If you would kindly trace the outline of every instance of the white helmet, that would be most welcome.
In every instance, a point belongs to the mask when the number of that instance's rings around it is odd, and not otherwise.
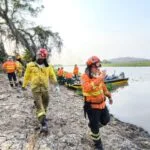
[[[12,56],[10,56],[6,59],[9,60],[13,60]]]

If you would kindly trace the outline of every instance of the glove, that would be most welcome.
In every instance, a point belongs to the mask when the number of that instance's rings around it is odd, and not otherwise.
[[[109,98],[109,104],[111,104],[112,106],[113,102],[112,98]]]
[[[106,76],[106,71],[102,71],[99,77],[97,77],[94,81],[94,85],[97,86],[101,83],[102,80],[103,82]]]
[[[26,91],[27,89],[24,87],[22,87],[22,91]]]
[[[60,90],[59,85],[56,85],[55,89],[56,93],[60,93]]]
[[[100,78],[104,80],[107,75],[106,72],[106,70],[102,70],[100,76],[98,77],[102,77]]]

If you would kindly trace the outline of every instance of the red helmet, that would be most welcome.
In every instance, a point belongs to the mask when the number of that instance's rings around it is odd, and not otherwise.
[[[101,62],[99,58],[97,56],[93,56],[89,58],[87,62],[86,61],[87,66],[95,65],[98,67],[100,67],[95,64],[99,63],[100,66],[100,62]]]
[[[42,59],[46,59],[48,56],[48,52],[45,48],[41,48],[37,51],[37,55],[36,53],[37,57],[38,57]]]

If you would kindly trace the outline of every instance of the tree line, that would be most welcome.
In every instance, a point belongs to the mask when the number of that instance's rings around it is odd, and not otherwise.
[[[46,49],[51,53],[52,50],[56,50],[61,53],[62,44],[63,46],[62,40],[58,32],[53,32],[49,27],[45,27],[40,25],[34,25],[36,24],[29,20],[27,20],[27,18],[32,17],[37,17],[40,12],[45,8],[42,4],[42,0],[1,0],[0,3],[0,60],[1,62],[6,55],[7,55],[6,52],[5,48],[4,43],[8,40],[15,43],[16,51],[21,48],[25,49],[32,56],[30,57],[34,57],[37,49],[41,47]],[[41,1],[40,3],[38,2]]]

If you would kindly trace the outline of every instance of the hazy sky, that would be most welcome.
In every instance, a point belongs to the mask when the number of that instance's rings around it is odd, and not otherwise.
[[[65,64],[68,63],[72,63],[85,62],[86,59],[92,55],[97,55],[102,59],[106,59],[120,57],[124,57],[128,56],[135,57],[150,58],[150,0],[44,0],[44,4],[45,8],[38,18],[38,23],[46,26],[50,26],[53,31],[59,32],[63,40],[64,44],[62,55],[58,57],[53,57],[53,62],[60,62]]]

